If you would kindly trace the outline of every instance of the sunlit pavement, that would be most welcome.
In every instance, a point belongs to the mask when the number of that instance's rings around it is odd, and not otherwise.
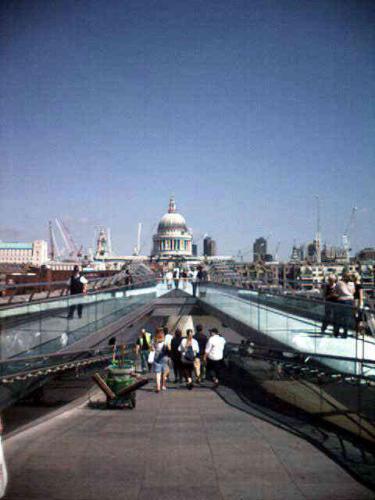
[[[371,493],[355,481],[337,465],[311,445],[293,435],[229,406],[213,390],[195,388],[192,392],[180,387],[156,394],[151,385],[137,392],[137,406],[135,410],[107,410],[91,409],[84,403],[5,441],[5,447],[10,479],[7,499],[20,500],[31,499],[49,500],[134,499],[229,499],[305,499],[356,500],[373,498]],[[95,399],[101,396],[95,391],[90,398]]]

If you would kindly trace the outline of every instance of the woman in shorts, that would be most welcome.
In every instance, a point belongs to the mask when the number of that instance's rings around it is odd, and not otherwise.
[[[162,390],[166,390],[166,378],[169,370],[168,366],[168,362],[167,347],[165,344],[165,338],[163,328],[158,328],[155,335],[151,348],[155,353],[153,364],[153,370],[155,374],[156,378],[156,392],[158,393]]]

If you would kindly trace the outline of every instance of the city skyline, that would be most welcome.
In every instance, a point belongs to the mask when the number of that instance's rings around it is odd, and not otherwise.
[[[31,240],[48,238],[48,221],[57,216],[65,220],[77,242],[91,247],[97,225],[111,227],[114,252],[129,255],[135,246],[138,221],[143,223],[144,253],[150,253],[155,226],[166,211],[171,193],[194,236],[208,234],[217,241],[219,254],[235,254],[251,248],[256,237],[272,235],[269,244],[270,254],[281,240],[279,256],[289,258],[294,239],[298,244],[313,241],[316,230],[315,195],[320,195],[322,241],[339,246],[353,206],[359,207],[351,239],[354,252],[374,244],[373,224],[375,213],[373,164],[374,96],[373,24],[375,11],[372,2],[270,2],[171,2],[67,1],[61,6],[36,2],[4,2],[0,7],[2,26],[0,56],[4,64],[0,79],[1,171],[0,176],[1,240]]]

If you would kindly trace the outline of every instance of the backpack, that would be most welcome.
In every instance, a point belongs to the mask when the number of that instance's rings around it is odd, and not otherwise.
[[[186,350],[184,352],[182,357],[182,361],[187,364],[193,364],[194,362],[195,356],[194,351],[192,346],[190,345],[191,346],[187,346]]]

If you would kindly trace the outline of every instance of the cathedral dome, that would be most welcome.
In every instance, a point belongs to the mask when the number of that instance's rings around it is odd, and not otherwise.
[[[177,213],[166,213],[161,219],[158,226],[158,233],[172,230],[187,231],[186,221],[182,215]]]
[[[176,231],[187,232],[188,230],[186,224],[185,218],[180,214],[176,212],[176,207],[175,202],[173,198],[171,198],[169,205],[168,213],[164,214],[159,223],[157,232],[162,233],[166,231]]]
[[[184,258],[189,258],[192,254],[192,236],[187,227],[185,219],[181,214],[177,213],[175,201],[173,197],[170,199],[168,211],[160,220],[158,226],[157,233],[153,235],[153,245],[152,256],[162,260],[166,260]]]

